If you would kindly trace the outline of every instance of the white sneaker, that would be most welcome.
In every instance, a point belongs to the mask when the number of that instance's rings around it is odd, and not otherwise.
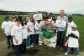
[[[33,46],[34,45],[29,46],[32,48]]]
[[[25,48],[31,48],[29,47],[31,46],[27,47]]]
[[[65,54],[66,55],[68,55],[67,51]]]

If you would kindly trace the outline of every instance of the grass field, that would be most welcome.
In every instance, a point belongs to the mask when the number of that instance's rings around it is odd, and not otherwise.
[[[84,34],[83,36],[84,32],[84,16],[73,16],[74,21],[77,25],[77,28],[80,33],[80,40],[79,38],[80,49],[84,51]],[[54,56],[56,53],[55,49],[47,47],[48,48],[42,47],[36,49],[40,49],[39,50],[40,52],[37,53],[36,56],[41,55],[39,56],[44,56],[45,55],[46,56]],[[0,29],[0,41],[3,41],[5,38],[1,30],[1,28]],[[4,15],[3,17],[1,14],[0,19],[0,27],[1,27],[1,23],[2,23]],[[0,46],[1,46],[1,45],[0,44]],[[3,44],[3,46],[4,46],[4,45]],[[29,52],[29,51],[28,50],[28,52]],[[60,53],[59,52],[59,54],[60,54]],[[47,54],[48,55],[46,55],[46,54]],[[37,51],[38,51],[38,50],[37,50]],[[43,54],[44,54],[44,55],[43,55]]]

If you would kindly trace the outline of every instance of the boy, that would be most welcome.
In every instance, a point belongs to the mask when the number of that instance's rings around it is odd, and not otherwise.
[[[8,47],[9,49],[12,45],[12,41],[11,32],[11,22],[9,21],[9,17],[7,15],[4,20],[4,22],[3,22],[1,27],[4,32],[4,33],[6,36]]]
[[[77,56],[79,56],[79,45],[78,41],[79,37],[79,33],[76,29],[76,25],[72,25],[71,27],[73,28],[70,30],[68,30],[67,35],[68,39],[67,44],[68,44],[67,53],[66,51],[65,55],[68,55],[70,52],[72,48],[76,50],[77,52]]]

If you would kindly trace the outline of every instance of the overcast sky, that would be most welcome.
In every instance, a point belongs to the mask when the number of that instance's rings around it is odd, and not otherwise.
[[[51,12],[57,11],[57,13],[60,9],[64,9],[66,12],[73,13],[71,12],[78,13],[84,13],[84,0],[0,0],[0,10],[4,10],[17,11],[51,11],[49,12],[53,11]]]

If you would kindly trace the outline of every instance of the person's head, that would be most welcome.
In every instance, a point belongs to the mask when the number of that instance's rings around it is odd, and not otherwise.
[[[18,18],[21,22],[23,18],[22,16],[18,16]]]
[[[35,24],[35,20],[33,19],[32,19],[29,21]]]
[[[20,19],[16,19],[16,24],[19,26],[21,23]]]
[[[37,23],[40,23],[41,20],[37,20]]]
[[[45,21],[50,17],[46,16],[42,19]]]
[[[76,31],[77,27],[76,25],[72,25],[71,28],[72,26],[72,31]]]
[[[72,22],[73,20],[72,16],[68,16],[68,22]]]
[[[14,21],[15,22],[17,18],[16,16],[12,16],[12,21]]]
[[[64,10],[60,10],[60,16],[63,17],[64,15]]]
[[[21,26],[27,25],[27,21],[26,20],[22,20],[21,24],[23,25]]]
[[[5,16],[4,19],[4,21],[9,21],[9,16]]]
[[[29,15],[29,19],[33,19],[33,15]]]

